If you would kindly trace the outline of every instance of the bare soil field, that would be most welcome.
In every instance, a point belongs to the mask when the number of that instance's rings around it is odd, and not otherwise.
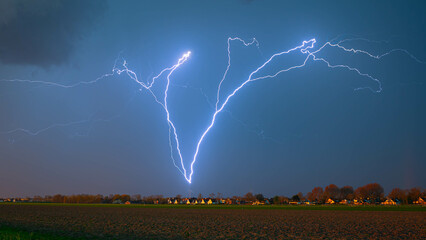
[[[162,239],[166,238],[179,239],[426,239],[426,231],[425,227],[426,211],[359,211],[262,209],[234,208],[230,209],[216,208],[205,209],[199,208],[148,208],[110,207],[40,205],[26,205],[0,204],[0,226],[5,226],[60,236],[83,239]]]

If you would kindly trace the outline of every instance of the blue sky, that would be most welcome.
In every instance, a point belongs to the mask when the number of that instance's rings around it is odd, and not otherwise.
[[[360,87],[378,88],[377,83],[348,70],[327,68],[325,64],[311,61],[303,68],[282,74],[275,78],[249,84],[231,100],[202,144],[195,168],[192,184],[188,184],[171,162],[168,138],[168,127],[164,111],[153,99],[151,95],[127,77],[114,75],[92,84],[71,88],[62,88],[32,83],[0,82],[0,177],[0,196],[88,193],[130,193],[175,195],[220,192],[228,196],[260,191],[266,196],[305,193],[315,187],[331,184],[359,186],[378,181],[388,192],[393,187],[424,187],[426,161],[425,66],[399,50],[379,60],[327,48],[320,55],[335,64],[346,64],[356,67],[380,80],[383,90],[379,93],[368,90],[353,91]],[[53,82],[68,85],[84,81],[91,81],[111,71],[118,56],[124,58],[140,79],[145,80],[172,65],[188,50],[193,54],[173,75],[169,98],[170,112],[180,137],[182,153],[186,162],[193,156],[195,144],[211,119],[213,111],[209,102],[214,102],[217,87],[227,65],[227,37],[239,37],[248,41],[255,37],[259,42],[259,48],[232,43],[232,65],[222,90],[225,96],[245,80],[249,74],[273,54],[299,45],[305,40],[315,38],[319,46],[335,38],[366,38],[373,41],[353,41],[345,43],[345,47],[363,49],[378,55],[397,48],[405,49],[421,60],[426,60],[424,3],[420,1],[359,1],[353,2],[321,1],[178,1],[76,1],[40,2],[3,0],[0,14],[0,80],[22,79]],[[262,74],[300,63],[301,54],[290,54],[275,60]],[[4,133],[19,128],[35,131],[57,124],[80,122],[84,123],[53,127],[33,137],[20,131]]]

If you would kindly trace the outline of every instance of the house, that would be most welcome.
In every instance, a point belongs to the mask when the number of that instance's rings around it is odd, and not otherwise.
[[[175,198],[174,204],[179,204],[178,200],[176,199]]]
[[[419,197],[418,200],[413,202],[413,204],[426,205],[426,201],[424,200],[422,199],[424,198]]]
[[[130,201],[126,201],[125,204],[128,205],[132,203]]]
[[[212,199],[209,199],[207,203],[209,205],[213,204],[213,203]]]
[[[395,201],[391,199],[387,199],[386,201],[381,203],[383,205],[396,205],[396,202]]]
[[[205,199],[201,199],[200,204],[206,204],[204,200]]]
[[[325,203],[328,204],[335,204],[335,201],[330,198],[328,198]]]
[[[187,205],[191,204],[190,200],[188,199],[186,199],[186,203]]]
[[[253,202],[252,205],[263,205],[263,203],[258,200],[257,200]]]
[[[354,204],[357,205],[362,205],[363,204],[362,201],[355,199],[354,200]]]
[[[341,201],[340,200],[340,204],[344,204],[345,205],[350,204],[350,201],[346,199],[345,199]]]
[[[168,204],[172,204],[174,202],[170,199],[168,199]]]
[[[232,204],[232,200],[228,198],[225,200],[225,204]]]

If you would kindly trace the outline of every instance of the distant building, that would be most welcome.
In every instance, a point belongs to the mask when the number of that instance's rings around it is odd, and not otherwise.
[[[380,204],[385,205],[396,205],[396,202],[395,201],[391,199],[388,199]]]
[[[426,205],[426,202],[423,198],[419,197],[418,200],[413,202],[413,204]]]
[[[261,202],[257,200],[253,202],[252,205],[262,205],[262,202]]]
[[[130,201],[126,201],[125,204],[128,205],[132,203]]]
[[[328,199],[327,199],[325,203],[328,204],[335,204],[335,201],[330,198]]]

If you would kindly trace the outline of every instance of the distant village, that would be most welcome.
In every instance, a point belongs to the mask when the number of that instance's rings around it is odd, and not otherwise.
[[[109,196],[82,194],[65,196],[67,195],[40,196],[21,198],[0,198],[0,203],[24,203],[28,202],[37,203],[84,203],[88,204],[92,203],[103,204],[162,204],[185,205],[214,205],[218,204],[237,205],[266,205],[273,204],[306,205],[335,204],[348,205],[390,205],[413,204],[426,206],[426,189],[414,188],[406,190],[395,188],[385,197],[383,188],[380,184],[372,183],[358,188],[355,190],[350,186],[345,186],[340,188],[333,184],[331,184],[323,189],[322,187],[316,187],[305,195],[299,193],[291,197],[279,196],[275,196],[271,198],[264,197],[263,194],[254,194],[250,192],[243,196],[223,197],[221,193],[211,194],[207,197],[203,197],[200,193],[197,197],[183,197],[180,195],[166,198],[161,195],[147,196],[143,197],[139,194],[131,196],[126,194],[107,195]]]

